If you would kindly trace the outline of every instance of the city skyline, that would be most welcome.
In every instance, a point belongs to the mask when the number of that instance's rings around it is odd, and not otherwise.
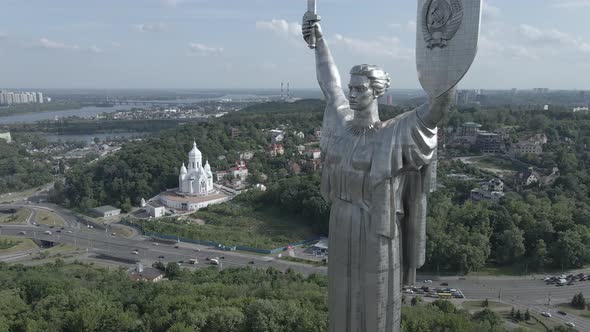
[[[315,88],[313,55],[300,36],[301,18],[306,7],[303,0],[278,3],[270,0],[237,1],[177,0],[144,0],[140,6],[130,1],[90,1],[83,4],[70,0],[55,1],[50,4],[37,0],[22,2],[7,0],[3,2],[6,11],[13,13],[0,24],[0,58],[7,65],[0,80],[0,86],[16,89],[27,88],[56,88],[205,89],[276,88],[282,82],[291,82],[292,90]],[[590,67],[585,59],[590,55],[590,33],[578,27],[584,18],[584,8],[590,8],[590,0],[525,0],[514,3],[507,0],[487,0],[484,7],[480,50],[473,66],[459,88],[506,89],[513,88],[590,89],[581,72]],[[382,0],[371,1],[362,7],[351,0],[318,0],[318,6],[326,38],[330,44],[344,80],[348,82],[347,73],[352,64],[374,63],[383,67],[392,75],[392,89],[419,89],[414,56],[416,4]]]

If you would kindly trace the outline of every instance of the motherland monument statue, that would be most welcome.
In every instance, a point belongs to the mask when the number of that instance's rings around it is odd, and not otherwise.
[[[437,126],[449,111],[456,86],[472,64],[476,54],[481,12],[481,0],[418,0],[417,38],[416,56],[419,79],[428,96],[428,102],[420,107],[383,122],[378,115],[378,98],[384,95],[390,84],[390,77],[384,70],[374,65],[358,65],[351,68],[348,98],[344,93],[339,72],[323,35],[316,9],[315,0],[308,0],[308,9],[303,18],[302,30],[304,39],[315,52],[317,78],[327,103],[322,123],[321,147],[324,158],[321,186],[322,195],[331,205],[329,231],[328,292],[329,332],[400,332],[401,306],[401,286],[415,284],[416,270],[424,264],[425,258],[427,195],[436,187]]]

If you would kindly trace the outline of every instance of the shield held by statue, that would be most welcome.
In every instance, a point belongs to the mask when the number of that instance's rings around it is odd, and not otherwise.
[[[416,43],[416,53],[417,69],[420,82],[427,94],[432,98],[440,96],[457,84],[467,72],[474,60],[477,50],[481,18],[482,0],[418,0],[417,38]]]

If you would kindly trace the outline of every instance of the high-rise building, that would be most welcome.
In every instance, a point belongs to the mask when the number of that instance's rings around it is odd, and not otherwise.
[[[40,92],[18,92],[0,91],[0,105],[22,104],[25,103],[43,103],[43,94]]]

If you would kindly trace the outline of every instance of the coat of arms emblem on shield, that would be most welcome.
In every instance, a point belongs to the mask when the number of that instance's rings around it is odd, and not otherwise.
[[[422,16],[422,27],[425,40],[429,49],[437,47],[442,48],[446,47],[448,42],[453,38],[460,27],[463,17],[463,8],[461,0],[429,0],[424,4]]]

